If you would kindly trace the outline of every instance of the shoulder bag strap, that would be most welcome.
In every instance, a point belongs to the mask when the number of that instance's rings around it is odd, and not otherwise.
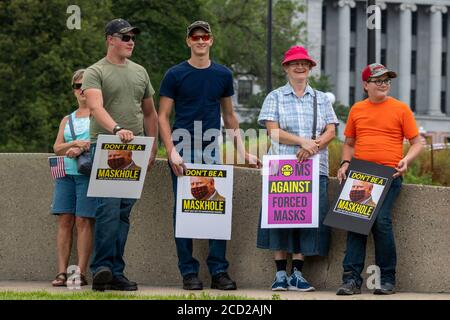
[[[73,122],[72,118],[72,114],[69,114],[68,117],[69,126],[71,133],[73,141],[74,140],[76,140],[76,136],[75,134]]]
[[[316,139],[316,135],[317,119],[317,95],[316,90],[314,90],[314,94],[313,111],[313,122],[312,135],[312,139],[314,140]]]

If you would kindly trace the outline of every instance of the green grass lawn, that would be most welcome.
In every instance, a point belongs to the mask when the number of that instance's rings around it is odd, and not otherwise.
[[[94,292],[92,291],[56,293],[51,293],[43,290],[41,291],[26,292],[8,291],[0,292],[0,300],[261,300],[259,299],[245,296],[229,295],[213,295],[203,292],[196,294],[192,293],[185,295],[150,295],[131,293]],[[280,299],[279,295],[272,295],[272,300],[278,300]]]

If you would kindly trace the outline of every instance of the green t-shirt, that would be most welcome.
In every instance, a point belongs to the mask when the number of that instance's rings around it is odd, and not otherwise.
[[[83,75],[83,79],[82,90],[93,88],[102,90],[104,108],[117,123],[122,127],[132,131],[134,135],[141,136],[144,134],[143,121],[143,114],[141,106],[142,100],[151,96],[155,93],[145,68],[127,59],[125,65],[118,65],[108,62],[105,57],[88,68]],[[112,134],[98,124],[96,120],[92,117],[90,123],[90,136],[91,142],[95,143],[97,139],[98,134]]]

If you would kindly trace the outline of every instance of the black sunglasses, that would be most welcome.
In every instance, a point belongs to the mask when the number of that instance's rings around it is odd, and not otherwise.
[[[133,40],[134,43],[136,40],[136,36],[134,35],[118,34],[115,35],[113,35],[113,36],[121,39],[123,43],[124,42],[130,42],[128,41]]]
[[[379,86],[383,85],[381,84],[390,85],[392,81],[390,80],[392,79],[386,79],[382,80],[379,79],[375,80],[367,80],[368,83],[374,83],[378,86]]]
[[[73,89],[81,89],[82,85],[82,83],[73,83],[72,86]]]

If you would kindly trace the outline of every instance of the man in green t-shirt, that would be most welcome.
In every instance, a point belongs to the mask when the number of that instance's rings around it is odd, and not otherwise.
[[[122,19],[114,19],[106,25],[105,33],[107,45],[107,55],[87,69],[84,75],[82,89],[86,97],[86,101],[92,116],[90,124],[91,154],[93,155],[98,134],[113,134],[118,136],[124,144],[133,140],[135,136],[146,135],[156,138],[150,156],[149,168],[153,165],[157,150],[158,122],[153,100],[154,90],[150,82],[149,76],[144,68],[128,59],[131,55],[134,48],[136,35],[140,33],[139,29],[131,26],[128,22]],[[93,275],[93,289],[102,291],[106,289],[132,291],[137,289],[137,283],[129,280],[124,275],[124,251],[129,229],[129,216],[136,199],[97,198],[97,202],[94,245],[94,252],[91,268]]]

